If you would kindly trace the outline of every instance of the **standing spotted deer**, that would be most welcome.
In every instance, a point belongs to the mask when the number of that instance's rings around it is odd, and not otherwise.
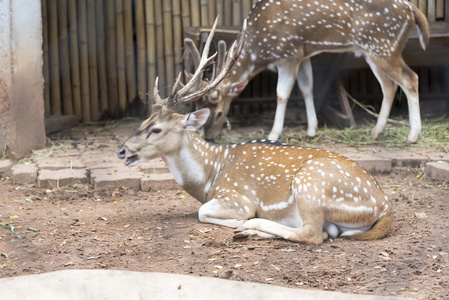
[[[232,70],[231,74],[226,78],[210,93],[197,102],[198,106],[211,108],[211,117],[205,125],[206,140],[214,140],[220,132],[229,109],[232,99],[244,89],[248,81],[264,70],[269,69],[278,73],[277,94],[277,105],[274,123],[268,139],[277,140],[282,132],[287,103],[296,79],[304,98],[308,123],[307,135],[311,137],[315,136],[318,124],[313,100],[313,79],[310,58],[323,52],[354,52],[356,56],[363,56],[381,85],[383,96],[383,100],[377,123],[370,136],[376,140],[385,128],[398,84],[403,90],[407,98],[409,111],[410,131],[407,142],[415,143],[421,130],[421,124],[418,89],[418,77],[404,62],[401,55],[411,29],[416,25],[418,29],[421,46],[425,49],[429,39],[429,30],[426,18],[416,7],[406,0],[258,0],[247,18],[248,28],[248,36],[241,54]],[[188,40],[186,44],[193,54],[197,53],[192,42]]]
[[[391,226],[392,210],[387,197],[374,178],[358,164],[340,155],[327,151],[286,145],[271,141],[254,141],[237,145],[217,145],[204,141],[195,131],[204,125],[209,116],[210,110],[206,108],[184,115],[173,112],[173,108],[181,104],[196,100],[214,88],[227,74],[242,49],[244,34],[242,33],[237,47],[233,47],[221,71],[213,82],[189,95],[189,90],[201,77],[204,68],[214,57],[208,57],[208,51],[215,28],[214,26],[208,39],[198,68],[189,83],[177,92],[179,77],[168,99],[160,99],[156,82],[154,95],[156,102],[152,109],[152,115],[142,123],[139,129],[124,142],[117,152],[119,158],[126,159],[125,165],[132,166],[144,161],[160,157],[164,159],[178,184],[203,204],[199,210],[199,221],[235,228],[237,238],[283,238],[292,241],[319,244],[328,237],[346,236],[356,239],[370,240],[385,237]]]

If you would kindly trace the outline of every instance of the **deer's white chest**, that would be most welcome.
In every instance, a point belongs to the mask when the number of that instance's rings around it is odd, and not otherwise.
[[[205,175],[204,170],[202,165],[193,158],[188,148],[183,148],[180,152],[178,157],[175,159],[170,156],[166,156],[166,162],[168,167],[170,171],[174,177],[176,182],[181,186],[183,186],[188,183],[199,184],[204,184],[205,180]]]

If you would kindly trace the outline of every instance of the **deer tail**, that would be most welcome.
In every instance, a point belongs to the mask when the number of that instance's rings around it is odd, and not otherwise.
[[[347,237],[351,239],[362,240],[370,240],[379,239],[385,237],[389,231],[391,227],[392,223],[392,211],[391,206],[389,203],[388,205],[378,219],[370,229],[364,232],[358,233],[354,235]]]
[[[413,6],[413,13],[418,31],[420,43],[423,50],[426,50],[426,48],[429,42],[429,25],[426,17],[425,16],[417,7]]]

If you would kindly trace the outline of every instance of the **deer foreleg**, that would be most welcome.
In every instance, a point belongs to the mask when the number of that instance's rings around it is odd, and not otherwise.
[[[307,117],[308,124],[307,135],[310,137],[315,137],[318,124],[314,103],[313,94],[313,76],[312,67],[310,59],[306,59],[301,62],[299,70],[297,74],[297,82],[304,99]]]
[[[239,211],[237,207],[228,200],[224,200],[223,198],[214,198],[201,206],[198,213],[199,221],[204,223],[208,223],[234,228],[241,226],[244,222],[246,220],[253,217],[255,214],[242,208],[243,209]]]
[[[277,91],[277,104],[274,123],[271,131],[267,138],[270,140],[277,140],[281,134],[283,130],[284,123],[285,113],[287,106],[288,101],[294,84],[297,71],[297,67],[293,68],[289,66],[285,68],[280,66],[278,69],[278,79],[276,93]]]

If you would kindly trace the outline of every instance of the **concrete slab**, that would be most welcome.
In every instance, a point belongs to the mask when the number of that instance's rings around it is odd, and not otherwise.
[[[66,157],[62,158],[38,158],[34,160],[37,165],[39,170],[44,170],[42,169],[51,170],[74,169],[85,169],[86,165],[80,161],[81,160],[76,157]]]
[[[428,162],[425,167],[425,171],[426,173],[430,178],[442,181],[449,182],[449,163],[441,161],[437,161],[439,162]]]
[[[40,170],[37,181],[37,186],[40,188],[48,188],[52,189],[71,185],[76,184],[83,184],[88,183],[87,170],[85,169],[64,169],[60,170]]]
[[[161,174],[149,174],[144,176],[141,180],[141,189],[144,191],[151,191],[164,190],[179,189],[181,188],[176,182],[172,174],[170,173],[163,173]]]
[[[94,188],[100,188],[108,186],[113,187],[126,187],[136,189],[140,189],[141,185],[141,180],[144,175],[143,173],[134,171],[129,171],[121,169],[95,169],[91,171],[90,178],[91,183]]]
[[[392,160],[390,159],[383,158],[371,156],[357,156],[353,158],[350,158],[354,160],[367,170],[369,173],[374,174],[387,173],[391,173],[392,169]]]
[[[25,299],[29,300],[76,299],[173,299],[199,300],[204,299],[226,300],[231,299],[261,300],[268,299],[292,299],[313,300],[318,299],[341,300],[356,300],[401,299],[396,297],[345,294],[337,292],[286,288],[265,284],[236,281],[215,278],[159,273],[155,272],[151,273],[111,270],[65,270],[55,272],[0,279],[0,289],[2,293],[2,298],[13,300]]]
[[[11,176],[12,174],[12,169],[11,171],[12,166],[12,162],[9,160],[1,160],[0,163],[0,177],[4,177]]]
[[[33,163],[29,164],[22,164],[13,166],[11,170],[12,170],[12,174],[11,176],[14,184],[36,184],[37,178],[37,166]]]
[[[163,160],[159,158],[160,159],[156,159],[146,162],[142,163],[137,166],[140,171],[148,174],[155,173],[170,173],[168,167]]]

